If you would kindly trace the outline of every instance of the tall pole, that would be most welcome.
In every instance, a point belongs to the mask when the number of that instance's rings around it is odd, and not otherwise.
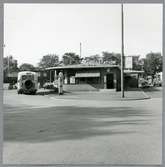
[[[121,5],[121,30],[122,28],[121,33],[121,43],[122,41],[121,48],[121,97],[124,98],[124,19],[123,14],[124,16],[123,7],[123,2]]]
[[[50,84],[51,82],[51,69],[50,71]]]
[[[80,44],[80,59],[82,55],[82,50],[81,45],[82,47],[81,41]]]
[[[7,57],[8,59],[8,73],[9,75],[10,63],[9,56]]]

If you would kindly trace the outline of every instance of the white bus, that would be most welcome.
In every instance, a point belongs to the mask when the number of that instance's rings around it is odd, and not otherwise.
[[[38,76],[36,72],[27,71],[23,71],[18,73],[17,86],[17,90],[18,94],[24,94],[22,93],[29,94],[36,94],[36,93],[38,89]]]

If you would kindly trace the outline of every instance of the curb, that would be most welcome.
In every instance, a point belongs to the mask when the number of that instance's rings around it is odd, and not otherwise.
[[[133,97],[134,96],[130,97],[126,97],[122,98],[118,96],[119,97],[115,97],[115,96],[109,98],[109,100],[114,101],[124,101],[139,100],[144,100],[151,99],[151,97],[146,94],[142,89],[137,90],[139,91],[143,94],[141,96],[143,97],[137,97],[139,96]],[[83,91],[78,91],[70,92],[64,91],[64,96],[66,92],[68,94],[72,93],[70,94],[74,93],[72,94],[77,93],[80,94],[85,92]],[[48,91],[46,91],[44,92],[40,92],[39,95],[40,95],[42,94],[40,93],[44,93],[41,95],[47,95],[50,93],[50,94],[54,94],[54,90],[53,93]],[[88,93],[93,92],[91,93],[95,92],[99,93],[99,91],[87,91]],[[65,100],[65,95],[64,98]],[[102,93],[101,91],[100,93]]]
[[[114,97],[110,98],[110,100],[117,101],[125,101],[129,100],[127,101],[131,100],[129,101],[134,100],[144,100],[151,99],[151,97],[146,94],[140,87],[138,90],[139,91],[145,96],[143,97],[123,97],[125,98],[117,97],[116,98]],[[111,92],[110,90],[109,92]],[[125,92],[127,92],[126,90]],[[102,93],[101,91],[100,93]],[[113,91],[112,90],[112,92],[113,92]]]
[[[143,93],[144,97],[138,98],[131,97],[133,98],[129,97],[127,97],[116,99],[117,100],[125,101],[129,100],[127,101],[131,100],[129,101],[134,100],[144,100],[151,99],[151,97],[146,94],[142,89],[139,90]],[[114,100],[115,100],[115,99],[114,98]]]
[[[113,99],[117,101],[117,100],[122,101],[129,101],[133,100],[131,101],[136,100],[144,100],[151,99],[151,97],[145,97],[143,98],[125,98],[121,99],[123,98],[117,99]]]

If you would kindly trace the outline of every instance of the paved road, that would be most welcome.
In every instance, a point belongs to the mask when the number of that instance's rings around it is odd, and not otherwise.
[[[108,99],[109,94],[107,93],[100,95],[101,99],[99,101],[99,94],[93,92],[89,99],[87,93],[81,94],[81,99],[79,93],[73,94],[68,94],[60,97],[56,95],[47,95],[43,96],[39,95],[34,96],[28,95],[17,95],[15,90],[9,91],[5,89],[4,93],[4,152],[3,157],[4,163],[11,164],[123,164],[161,164],[161,139],[162,107],[161,88],[156,92],[146,91],[152,98],[147,100],[117,101],[112,101]]]

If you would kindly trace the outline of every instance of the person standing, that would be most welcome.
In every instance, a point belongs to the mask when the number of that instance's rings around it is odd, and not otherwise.
[[[63,73],[61,72],[59,73],[58,82],[58,94],[61,95],[63,94]]]

